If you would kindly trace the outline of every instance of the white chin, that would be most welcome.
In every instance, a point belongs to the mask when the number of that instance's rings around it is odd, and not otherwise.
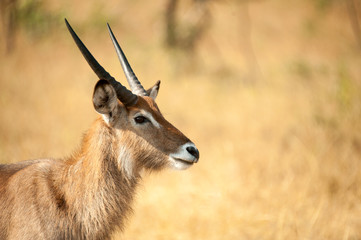
[[[183,170],[187,169],[193,165],[193,163],[184,161],[182,160],[172,158],[174,157],[169,157],[170,164],[171,168],[175,169],[176,170]]]

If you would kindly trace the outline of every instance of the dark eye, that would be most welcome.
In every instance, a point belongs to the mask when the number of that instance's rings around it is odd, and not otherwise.
[[[145,117],[143,116],[138,116],[134,118],[135,122],[138,124],[142,124],[150,121]]]

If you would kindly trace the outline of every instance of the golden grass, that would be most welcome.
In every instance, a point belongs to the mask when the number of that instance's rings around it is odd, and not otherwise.
[[[116,2],[114,8],[104,7],[114,19],[114,29],[139,77],[149,87],[158,79],[163,80],[158,103],[165,116],[196,143],[201,153],[200,162],[189,170],[181,172],[169,171],[146,176],[138,193],[134,213],[124,233],[114,235],[114,239],[361,239],[361,106],[361,70],[360,51],[357,47],[343,6],[334,6],[326,12],[318,12],[310,2],[292,1],[267,1],[238,5],[232,2],[212,4],[213,24],[200,46],[191,73],[185,73],[190,67],[184,63],[189,58],[177,59],[161,47],[162,27],[160,13],[165,4],[140,6],[126,1],[127,12]],[[29,40],[23,32],[19,33],[17,48],[11,55],[2,55],[0,61],[0,162],[7,163],[38,157],[59,157],[69,154],[76,146],[96,115],[91,103],[92,90],[96,79],[76,48],[63,25],[53,35],[39,41]],[[117,76],[122,75],[105,27],[95,30],[88,26],[80,30],[82,38],[107,69]],[[256,84],[248,83],[250,60],[249,50],[240,45],[249,41],[243,30],[251,26],[251,41],[259,70]],[[129,16],[137,10],[142,17],[136,21],[130,17],[128,26],[113,16],[116,9]],[[87,17],[70,14],[68,18],[75,28]],[[81,12],[77,4],[69,13]]]

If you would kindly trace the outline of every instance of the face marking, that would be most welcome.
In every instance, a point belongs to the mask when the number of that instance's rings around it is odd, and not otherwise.
[[[159,129],[160,127],[161,129],[161,126],[155,119],[152,114],[144,110],[142,110],[138,113],[134,115],[136,116],[133,117],[143,116],[147,118],[153,125]]]

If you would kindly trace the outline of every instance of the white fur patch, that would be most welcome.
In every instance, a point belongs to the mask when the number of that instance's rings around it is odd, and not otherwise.
[[[173,157],[175,159],[180,159],[184,161],[192,163],[196,161],[197,160],[196,157],[195,157],[187,151],[187,147],[192,147],[196,149],[196,146],[191,142],[187,142],[189,143],[183,144],[183,145],[179,147],[178,151],[175,153],[170,154],[170,157]]]
[[[188,152],[187,147],[192,147],[196,148],[194,144],[191,142],[189,142],[179,147],[178,151],[169,155],[169,159],[173,168],[179,170],[183,170],[188,168],[193,165],[192,164],[197,162],[198,159]]]
[[[110,122],[109,116],[106,114],[101,114],[102,117],[105,122],[109,125],[109,120]]]
[[[119,163],[122,170],[124,171],[128,178],[131,178],[133,175],[133,160],[131,154],[128,149],[124,146],[120,146],[119,150],[118,159],[118,163]]]

